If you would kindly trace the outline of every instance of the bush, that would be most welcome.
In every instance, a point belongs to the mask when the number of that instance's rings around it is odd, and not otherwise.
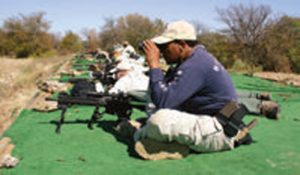
[[[240,72],[245,73],[252,75],[255,72],[262,71],[262,67],[260,66],[256,67],[252,66],[249,64],[245,62],[240,59],[235,59],[235,60],[231,68],[229,69],[236,72]]]
[[[61,42],[60,45],[60,52],[64,54],[77,52],[82,50],[81,49],[83,48],[83,44],[79,36],[71,31],[69,31],[64,37]]]
[[[0,46],[0,55],[6,55],[13,56],[18,58],[22,58],[27,57],[34,55],[41,55],[45,52],[47,52],[53,48],[53,40],[52,36],[47,32],[50,27],[49,22],[44,19],[44,12],[39,12],[26,16],[21,14],[16,17],[11,17],[4,21],[4,25],[0,31],[0,37],[1,41]]]

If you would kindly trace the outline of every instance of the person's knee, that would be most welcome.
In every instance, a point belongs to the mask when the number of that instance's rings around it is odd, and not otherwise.
[[[155,113],[152,115],[151,116],[148,120],[147,123],[153,125],[158,126],[163,123],[164,123],[169,120],[170,112],[172,110],[166,109],[162,109],[160,110],[159,110]]]

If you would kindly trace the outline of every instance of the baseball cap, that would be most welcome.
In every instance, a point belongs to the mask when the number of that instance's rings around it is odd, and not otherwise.
[[[193,25],[183,20],[178,21],[172,22],[167,25],[167,27],[162,34],[158,36],[151,39],[154,43],[159,44],[163,44],[176,40],[196,40],[196,33],[195,29]]]

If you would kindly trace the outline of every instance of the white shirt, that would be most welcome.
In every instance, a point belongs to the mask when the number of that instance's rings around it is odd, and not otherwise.
[[[112,93],[118,93],[120,92],[127,93],[138,99],[138,100],[145,101],[149,98],[148,95],[149,77],[146,76],[146,75],[139,71],[130,71],[129,73],[118,80],[115,84],[109,91],[110,95]]]
[[[124,49],[122,54],[124,54],[128,56],[129,57],[131,53],[136,54],[136,52],[134,48],[130,45],[127,45]]]

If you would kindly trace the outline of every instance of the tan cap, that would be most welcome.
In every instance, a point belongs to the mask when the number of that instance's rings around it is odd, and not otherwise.
[[[170,42],[174,40],[196,40],[196,32],[194,26],[187,22],[182,20],[178,21],[177,21],[169,23],[167,27],[163,33],[159,36],[155,37],[151,39],[154,43],[159,44],[164,44]]]

